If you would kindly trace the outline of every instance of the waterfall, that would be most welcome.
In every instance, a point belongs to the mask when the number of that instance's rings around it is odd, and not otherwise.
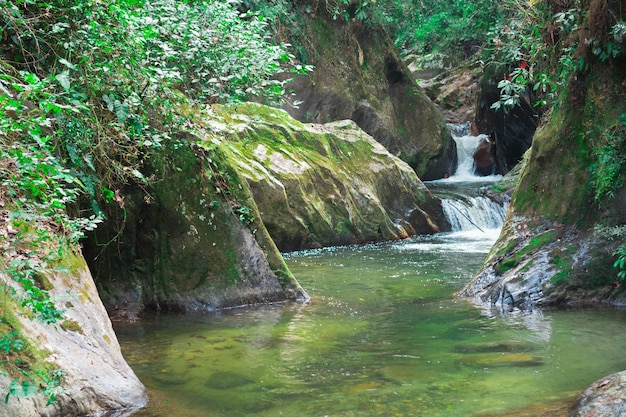
[[[489,196],[487,192],[491,184],[502,177],[498,175],[483,177],[474,174],[474,163],[473,154],[481,141],[486,135],[473,136],[469,135],[469,124],[448,126],[457,145],[458,168],[455,174],[448,178],[429,182],[428,187],[441,198],[443,211],[451,226],[452,232],[459,232],[482,235],[497,236],[505,218],[507,208],[507,204]]]
[[[499,230],[502,226],[506,213],[506,206],[484,196],[477,196],[454,199],[448,198],[442,198],[442,207],[445,215],[451,226],[453,232],[466,231],[470,231],[475,230],[484,233],[495,230]]]

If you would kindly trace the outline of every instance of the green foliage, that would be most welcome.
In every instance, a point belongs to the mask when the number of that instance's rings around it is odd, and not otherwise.
[[[596,203],[600,204],[603,201],[614,197],[614,191],[624,184],[624,175],[623,171],[626,164],[626,113],[619,116],[617,123],[605,130],[599,139],[599,143],[593,148],[593,155],[595,162],[590,166],[592,184],[594,188],[594,196]]]
[[[574,57],[574,52],[577,46],[577,39],[569,35],[577,31],[582,18],[579,4],[575,4],[572,9],[554,14],[547,3],[529,3],[524,0],[511,2],[513,13],[507,20],[494,26],[489,35],[489,41],[483,52],[483,59],[492,74],[502,74],[502,78],[497,87],[501,89],[501,99],[493,104],[492,108],[506,111],[520,104],[522,96],[537,108],[554,104],[558,96],[568,84],[570,75],[577,67]]]
[[[618,270],[617,275],[618,279],[624,283],[626,283],[626,243],[619,246],[614,255],[618,257],[617,258],[612,266]]]
[[[613,269],[617,271],[617,280],[612,283],[619,287],[619,286],[626,284],[626,243],[621,243],[612,255],[616,258],[613,263]],[[620,225],[611,227],[601,226],[597,226],[594,231],[594,233],[609,241],[619,241],[624,242],[626,239],[626,225]]]
[[[255,219],[254,211],[249,207],[245,205],[240,205],[242,206],[237,207],[234,211],[238,218],[241,222],[247,225],[249,225],[253,223]]]
[[[444,2],[436,0],[416,0],[404,1],[392,0],[382,1],[375,2],[373,15],[378,16],[378,20],[389,28],[390,32],[394,34],[396,45],[408,53],[414,53],[423,57],[428,56],[450,63],[459,62],[477,53],[487,38],[489,29],[507,15],[508,2],[489,0],[475,1],[466,1],[456,0]]]
[[[513,0],[508,3],[514,6],[514,13],[502,22],[495,25],[489,36],[489,44],[484,48],[483,60],[494,74],[504,74],[499,86],[502,98],[491,107],[506,110],[520,103],[520,98],[525,95],[530,103],[538,107],[557,105],[557,98],[566,92],[574,72],[584,72],[589,68],[591,56],[582,51],[586,50],[603,62],[618,58],[622,53],[626,29],[621,10],[611,11],[609,3],[603,15],[594,17],[600,21],[604,20],[612,21],[610,29],[602,27],[606,22],[586,21],[588,14],[584,12],[584,4],[579,0],[572,2],[569,10],[557,10],[558,5],[552,2],[539,1]],[[583,37],[578,35],[579,30],[587,25],[596,36],[584,35],[584,47],[579,49],[579,42]]]
[[[19,333],[14,330],[4,335],[0,339],[0,349],[7,355],[12,351],[21,352],[24,348],[25,341],[19,337]]]
[[[273,78],[275,74],[283,72],[286,65],[295,58],[287,50],[286,45],[275,45],[271,43],[266,21],[257,14],[249,12],[242,15],[234,8],[232,2],[181,2],[165,0],[145,3],[142,7],[134,10],[131,19],[131,30],[144,51],[142,63],[147,68],[145,72],[150,83],[181,82],[189,94],[204,100],[240,101],[257,96],[263,96],[273,102],[285,93],[283,87],[286,81]]]
[[[602,62],[606,62],[610,59],[618,58],[622,52],[622,46],[624,39],[626,36],[626,24],[620,20],[615,23],[612,27],[610,33],[600,39],[593,37],[587,41],[592,53],[599,58]]]

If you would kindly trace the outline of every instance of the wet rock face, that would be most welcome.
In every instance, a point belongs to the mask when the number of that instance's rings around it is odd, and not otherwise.
[[[608,376],[594,383],[586,389],[578,398],[571,412],[568,417],[610,416],[622,416],[626,415],[626,371],[622,371]]]
[[[482,139],[473,155],[475,166],[475,174],[482,176],[487,176],[495,173],[497,165],[495,155],[495,148],[489,139]]]
[[[394,155],[398,156],[410,165],[422,180],[438,179],[454,173],[456,166],[456,156],[455,145],[446,127],[441,111],[428,98],[398,56],[392,41],[382,29],[368,27],[361,21],[341,22],[335,19],[321,6],[313,16],[307,16],[305,25],[310,43],[308,54],[310,64],[315,65],[315,71],[309,76],[297,78],[287,87],[295,92],[295,99],[301,102],[297,108],[290,106],[284,107],[293,117],[302,122],[319,123],[348,119],[355,121],[359,127],[388,149]]]
[[[476,115],[476,124],[480,133],[487,134],[495,146],[494,152],[496,163],[496,170],[498,174],[505,174],[510,170],[521,160],[524,153],[531,145],[534,133],[537,128],[538,118],[535,111],[527,101],[522,100],[520,106],[516,106],[508,111],[490,109],[491,105],[500,99],[500,93],[496,82],[490,81],[483,84]]]
[[[517,215],[507,218],[499,239],[494,246],[481,271],[459,292],[459,296],[472,298],[477,304],[494,314],[506,314],[517,311],[528,311],[547,306],[588,306],[601,304],[626,305],[626,295],[615,282],[615,272],[610,270],[613,260],[612,256],[619,242],[608,239],[592,230],[584,233],[574,226],[551,222],[535,226],[532,218]]]
[[[302,124],[290,118],[286,112],[250,104],[221,108],[218,112],[231,120],[230,126],[236,128],[219,133],[223,139],[217,145],[227,150],[230,162],[247,181],[264,224],[280,250],[284,251],[403,238],[416,234],[432,233],[447,228],[439,201],[433,197],[408,165],[390,153],[374,139],[348,120],[319,125]]]
[[[46,405],[47,398],[40,394],[26,397],[13,395],[5,403],[4,396],[0,404],[0,414],[4,417],[106,415],[127,416],[147,404],[147,395],[143,386],[122,356],[118,342],[106,312],[99,298],[92,278],[80,254],[70,254],[72,267],[70,272],[47,277],[50,287],[50,297],[54,300],[72,300],[56,307],[64,309],[64,320],[56,325],[47,325],[39,321],[21,317],[21,332],[28,342],[45,352],[44,360],[65,373],[61,381],[62,391],[52,405]],[[8,387],[11,379],[7,375],[0,373],[0,387]],[[10,278],[0,273],[0,285]]]

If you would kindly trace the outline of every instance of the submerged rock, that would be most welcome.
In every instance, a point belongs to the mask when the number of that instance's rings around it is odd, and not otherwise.
[[[57,307],[64,310],[63,321],[54,325],[47,325],[38,320],[31,320],[19,313],[21,335],[41,352],[41,359],[30,359],[22,365],[26,372],[32,372],[39,367],[53,367],[63,372],[56,399],[51,405],[46,405],[47,397],[40,392],[26,397],[19,393],[5,397],[4,388],[9,386],[12,377],[0,372],[0,385],[3,397],[0,403],[0,414],[4,417],[106,415],[127,416],[147,404],[147,395],[144,388],[124,359],[110,321],[97,293],[93,280],[81,256],[77,254],[70,254],[65,261],[70,267],[69,272],[46,276],[51,299],[56,300]],[[17,315],[20,310],[17,298],[7,298],[8,305],[2,304]],[[9,277],[0,273],[0,284],[8,284]]]
[[[216,117],[222,117],[223,123],[213,125],[211,139],[203,146],[223,149],[231,165],[241,174],[252,192],[262,220],[279,249],[284,251],[403,238],[417,234],[434,233],[447,227],[439,200],[433,197],[409,166],[393,155],[351,121],[340,121],[321,125],[300,123],[290,118],[284,111],[253,104],[215,107]]]

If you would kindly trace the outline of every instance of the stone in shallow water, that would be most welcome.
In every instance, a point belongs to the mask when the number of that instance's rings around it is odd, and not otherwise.
[[[529,367],[542,366],[544,363],[543,359],[526,353],[503,353],[486,356],[484,355],[467,356],[462,359],[457,361],[458,364],[471,366],[478,368],[507,367]]]
[[[151,378],[159,384],[159,385],[164,387],[171,386],[180,386],[184,385],[190,381],[182,376],[175,373],[163,372],[159,375],[155,375]]]
[[[224,390],[239,387],[253,383],[251,379],[244,375],[232,372],[224,371],[220,371],[212,374],[207,381],[205,385],[210,388]]]
[[[513,341],[506,341],[504,342],[499,342],[481,343],[457,345],[454,349],[455,352],[462,353],[485,353],[496,352],[513,353],[528,352],[536,350],[538,348],[530,344]]]

